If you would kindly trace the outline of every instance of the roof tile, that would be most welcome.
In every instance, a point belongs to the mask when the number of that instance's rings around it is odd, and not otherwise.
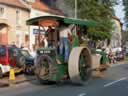
[[[24,5],[18,0],[0,0],[0,4],[3,4],[13,6],[22,8],[26,9],[28,8]]]
[[[59,10],[56,10],[52,9],[45,4],[41,2],[39,1],[41,0],[36,0],[36,2],[32,4],[32,8],[43,11],[51,13],[58,15],[64,15],[64,13]]]

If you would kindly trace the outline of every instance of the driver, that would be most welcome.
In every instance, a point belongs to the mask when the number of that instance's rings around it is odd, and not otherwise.
[[[70,49],[69,46],[70,43],[69,38],[70,37],[72,36],[71,29],[69,27],[63,26],[63,28],[61,28],[60,33],[60,42],[59,51],[62,56],[64,53],[64,58],[66,64],[68,62],[69,54]],[[63,49],[64,47],[64,51]]]
[[[42,36],[42,41],[41,42],[44,48],[48,48],[48,38],[47,34],[43,35]]]

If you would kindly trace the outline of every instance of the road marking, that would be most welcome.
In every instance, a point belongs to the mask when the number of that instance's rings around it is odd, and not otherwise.
[[[128,78],[124,77],[120,79],[106,84],[105,83],[104,87],[107,87],[119,82],[127,79]]]
[[[77,96],[86,96],[88,94],[84,93],[81,93]]]

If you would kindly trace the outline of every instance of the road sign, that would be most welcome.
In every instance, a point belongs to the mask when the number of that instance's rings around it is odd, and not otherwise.
[[[33,29],[33,34],[37,34],[35,35],[39,34],[40,31],[40,34],[45,34],[45,30],[39,29],[41,30],[37,29]]]

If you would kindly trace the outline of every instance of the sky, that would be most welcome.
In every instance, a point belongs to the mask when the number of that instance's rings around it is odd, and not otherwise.
[[[123,7],[122,2],[120,2],[119,5],[114,6],[116,16],[120,19],[123,24],[124,22],[124,10],[123,12],[124,5]],[[119,0],[121,1],[123,0]]]
[[[125,21],[123,20],[124,16],[124,13],[123,8],[124,8],[122,4],[122,2],[120,2],[118,6],[117,4],[114,8],[116,12],[116,16],[120,19],[122,20],[120,21]]]

